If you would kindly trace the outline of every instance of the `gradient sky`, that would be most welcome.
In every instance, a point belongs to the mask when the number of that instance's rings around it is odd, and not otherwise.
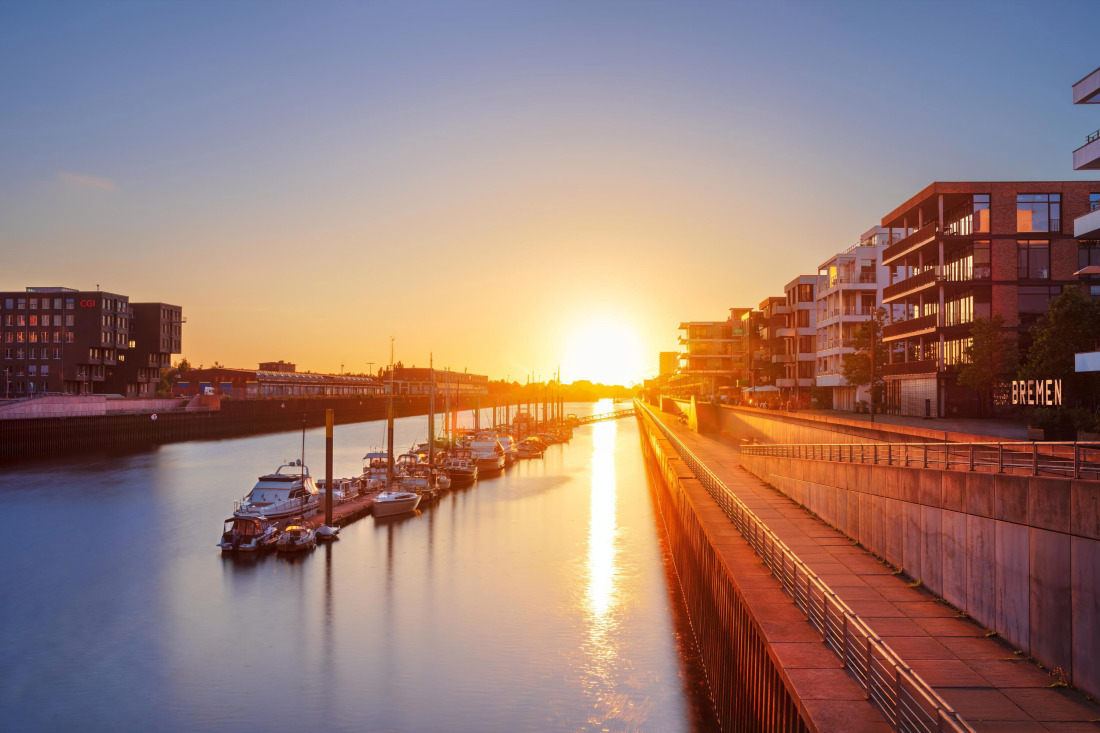
[[[680,319],[722,319],[729,307],[753,305],[848,245],[887,212],[933,180],[1096,178],[1071,171],[1071,153],[1100,122],[1096,107],[1073,107],[1069,87],[1100,63],[1100,50],[1088,29],[1100,28],[1100,2],[712,2],[225,2],[0,2],[0,290],[46,285],[108,290],[185,307],[184,354],[194,363],[246,366],[280,357],[310,369],[360,371],[387,360],[391,334],[404,364],[448,366],[501,377],[547,376],[561,363],[564,380],[655,372],[658,351],[674,348]]]

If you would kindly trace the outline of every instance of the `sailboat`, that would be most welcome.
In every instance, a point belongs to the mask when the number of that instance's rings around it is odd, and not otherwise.
[[[376,496],[373,507],[374,517],[385,517],[399,515],[416,510],[421,500],[421,494],[403,488],[395,484],[394,475],[394,458],[393,454],[394,420],[393,400],[395,367],[393,365],[393,348],[391,339],[390,387],[387,402],[387,457],[386,466],[387,470],[385,490]]]

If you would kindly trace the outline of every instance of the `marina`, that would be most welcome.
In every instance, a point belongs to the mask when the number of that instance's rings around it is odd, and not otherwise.
[[[51,516],[74,529],[30,556],[16,557],[5,567],[6,591],[0,598],[4,645],[25,663],[0,670],[0,706],[23,722],[22,730],[71,729],[243,730],[277,722],[280,728],[311,726],[323,717],[332,730],[561,730],[697,730],[710,705],[690,653],[690,632],[678,614],[662,551],[633,418],[576,429],[571,443],[549,446],[542,460],[522,460],[497,476],[454,488],[412,514],[345,523],[337,541],[304,553],[223,554],[213,545],[228,508],[276,459],[299,457],[301,434],[293,432],[215,442],[180,443],[124,458],[12,469],[0,481],[8,509],[20,516]],[[340,477],[361,471],[364,445],[381,445],[385,423],[380,421],[335,427],[333,472]],[[424,417],[395,420],[395,446],[408,446],[425,440]],[[323,466],[324,430],[306,431],[306,462]],[[12,538],[19,543],[38,542],[29,522]],[[106,542],[96,539],[99,527],[129,527]],[[83,594],[79,609],[57,599],[75,588]],[[570,405],[570,412],[610,411],[602,405]],[[288,655],[298,659],[297,670],[283,664]]]

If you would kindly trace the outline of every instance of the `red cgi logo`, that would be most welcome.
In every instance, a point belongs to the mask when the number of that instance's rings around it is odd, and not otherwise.
[[[81,299],[80,302],[80,307],[85,308],[92,308],[97,307],[96,301],[93,299]]]

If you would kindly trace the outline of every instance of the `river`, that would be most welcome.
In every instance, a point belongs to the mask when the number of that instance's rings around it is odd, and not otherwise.
[[[16,466],[0,475],[7,550],[0,582],[0,705],[6,730],[176,730],[535,731],[689,731],[715,725],[699,666],[661,543],[634,418],[578,427],[573,440],[467,489],[450,492],[416,515],[386,520],[365,518],[345,528],[339,541],[299,559],[223,557],[214,545],[234,500],[246,494],[259,475],[300,454],[300,433],[167,445],[147,453]],[[335,428],[335,475],[356,475],[365,450],[383,443],[384,423],[368,422]],[[426,417],[398,419],[395,442],[398,448],[426,438]],[[306,463],[323,474],[324,429],[306,433]],[[567,412],[610,411],[607,403],[567,405]]]

